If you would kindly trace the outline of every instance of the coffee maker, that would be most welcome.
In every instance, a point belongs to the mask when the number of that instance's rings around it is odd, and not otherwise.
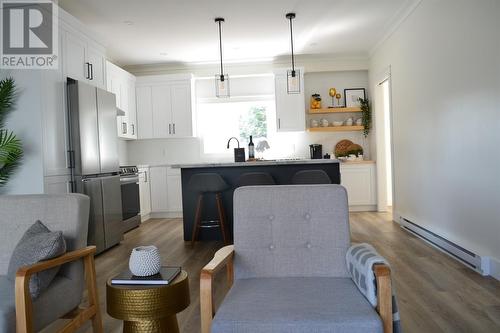
[[[309,145],[310,149],[310,153],[311,159],[321,159],[323,158],[322,151],[322,145],[320,144],[313,144]]]

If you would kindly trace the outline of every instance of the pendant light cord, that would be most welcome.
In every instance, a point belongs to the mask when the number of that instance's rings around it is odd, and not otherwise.
[[[289,14],[286,16],[288,16],[290,23],[290,31],[291,49],[291,53],[292,71],[292,77],[295,77],[295,70],[294,53],[293,34],[292,20],[295,18],[295,14]]]
[[[222,52],[222,45],[221,28],[221,24],[222,20],[220,20],[218,21],[219,31],[219,40],[220,58],[220,65],[221,73],[220,77],[221,81],[224,81],[223,67]]]

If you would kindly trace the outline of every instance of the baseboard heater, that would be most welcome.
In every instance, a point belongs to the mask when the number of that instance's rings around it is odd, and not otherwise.
[[[403,228],[418,237],[429,243],[440,250],[480,273],[484,275],[484,271],[482,267],[482,257],[470,251],[423,227],[416,224],[405,218],[400,217],[400,223]]]

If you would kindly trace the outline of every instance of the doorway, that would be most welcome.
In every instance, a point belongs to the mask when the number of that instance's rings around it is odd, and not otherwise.
[[[395,201],[394,196],[393,153],[392,130],[392,115],[391,80],[390,71],[387,71],[376,84],[375,89],[375,117],[377,154],[378,204],[377,202],[379,212],[391,211]]]

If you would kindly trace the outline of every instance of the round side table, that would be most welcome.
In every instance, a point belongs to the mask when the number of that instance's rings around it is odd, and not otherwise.
[[[183,271],[168,285],[121,285],[111,284],[111,278],[107,282],[106,294],[107,310],[108,314],[113,317],[124,321],[123,332],[127,333],[132,332],[139,332],[178,333],[179,331],[176,314],[188,307],[190,303],[188,276],[185,271]]]

